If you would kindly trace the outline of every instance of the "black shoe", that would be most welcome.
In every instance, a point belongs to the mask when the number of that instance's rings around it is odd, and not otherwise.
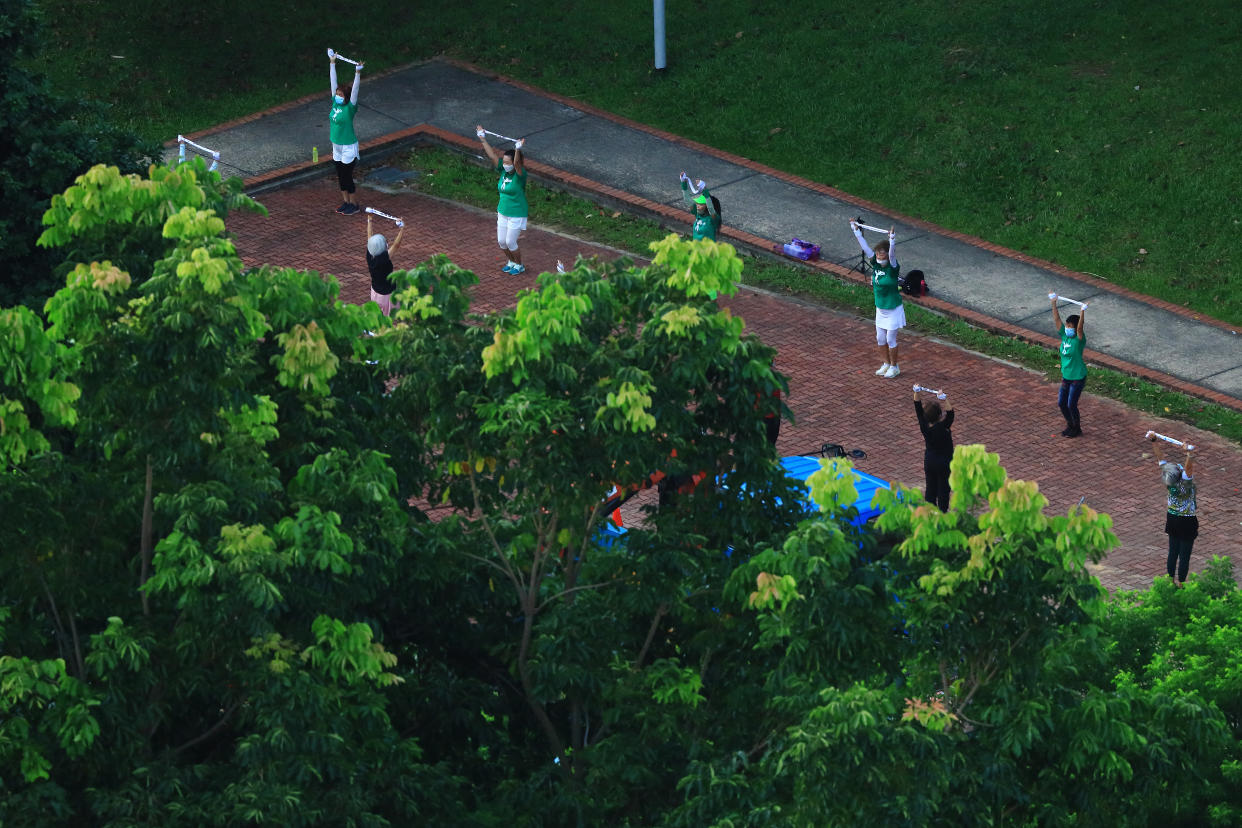
[[[1070,438],[1075,438],[1081,436],[1083,432],[1080,427],[1075,426],[1070,429],[1068,434],[1066,436]]]
[[[1072,427],[1068,426],[1060,432],[1062,437],[1067,437],[1071,436]]]
[[[343,202],[334,210],[339,214],[347,214],[346,211],[348,206],[348,202]]]
[[[352,203],[347,203],[344,210],[342,212],[346,215],[352,215],[360,212],[360,208],[356,204]]]

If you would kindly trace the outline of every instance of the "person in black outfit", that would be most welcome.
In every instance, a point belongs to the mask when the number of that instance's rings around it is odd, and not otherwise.
[[[372,217],[368,212],[366,229],[367,239],[367,250],[366,259],[371,279],[371,300],[376,302],[385,316],[390,316],[393,307],[392,296],[395,287],[389,278],[394,269],[390,254],[395,251],[400,242],[404,229],[404,222],[398,222],[398,234],[390,245],[384,236],[372,233]]]
[[[914,405],[920,428],[925,440],[924,468],[925,472],[925,498],[928,503],[933,503],[943,512],[948,510],[950,491],[949,483],[950,465],[954,448],[951,430],[954,417],[953,403],[946,401],[942,404],[930,401],[925,408],[921,400],[919,391],[914,391]],[[944,399],[945,395],[941,393],[940,398]]]

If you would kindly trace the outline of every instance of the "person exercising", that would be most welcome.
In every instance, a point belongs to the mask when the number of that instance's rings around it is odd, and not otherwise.
[[[954,419],[954,409],[944,393],[937,395],[943,403],[933,401],[924,406],[918,390],[914,390],[914,406],[920,429],[925,441],[924,467],[925,473],[925,501],[936,505],[942,512],[947,512],[950,498],[949,476],[954,447],[951,429]]]
[[[1050,296],[1055,325],[1061,341],[1060,348],[1062,380],[1058,397],[1058,405],[1067,425],[1060,435],[1069,438],[1076,438],[1082,434],[1078,403],[1084,389],[1087,372],[1083,357],[1085,346],[1085,318],[1086,304],[1082,305],[1079,314],[1069,315],[1063,323],[1057,306],[1058,296],[1054,292]]]
[[[885,378],[893,378],[900,374],[897,338],[897,331],[907,324],[899,287],[900,266],[895,258],[895,231],[890,227],[888,239],[878,242],[874,250],[866,242],[856,220],[850,220],[850,226],[871,269],[875,308],[876,341],[882,364],[875,374]]]
[[[355,72],[352,89],[338,83],[336,69],[337,56],[333,52],[330,56],[330,91],[332,103],[329,116],[330,124],[330,139],[333,149],[333,159],[343,200],[336,212],[350,216],[360,210],[355,201],[356,186],[352,178],[359,155],[359,144],[354,129],[354,119],[358,106],[361,73],[363,66],[361,62],[355,65]]]

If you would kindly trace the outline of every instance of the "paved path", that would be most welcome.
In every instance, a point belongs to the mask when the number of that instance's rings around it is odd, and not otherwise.
[[[731,238],[766,245],[795,236],[821,243],[825,262],[847,263],[858,254],[847,220],[862,211],[872,224],[896,224],[901,262],[927,271],[934,295],[924,303],[990,328],[1049,345],[1048,293],[1052,291],[1091,303],[1089,360],[1137,373],[1194,394],[1242,409],[1242,337],[1222,323],[1196,316],[1176,306],[1124,291],[1092,278],[893,213],[817,183],[803,180],[682,138],[650,129],[525,85],[495,78],[447,61],[434,60],[364,79],[356,125],[365,152],[422,125],[442,132],[460,146],[471,145],[476,122],[509,135],[528,137],[528,155],[541,173],[620,200],[654,207],[674,216],[680,208],[679,170],[707,180],[724,204]],[[324,94],[197,134],[252,181],[299,164],[309,166],[312,145],[327,159],[327,89]]]
[[[1063,424],[1055,405],[1056,386],[1034,373],[930,339],[902,334],[903,363],[913,367],[895,381],[874,377],[872,322],[746,288],[729,303],[751,331],[779,350],[777,367],[791,377],[790,406],[797,420],[782,430],[778,447],[782,455],[808,453],[827,440],[868,452],[858,467],[883,478],[921,485],[922,443],[911,407],[911,382],[952,389],[959,411],[954,433],[958,444],[981,442],[997,453],[1012,477],[1038,481],[1054,512],[1061,512],[1080,501],[1111,515],[1122,544],[1096,571],[1109,588],[1145,588],[1163,569],[1167,547],[1163,530],[1163,488],[1139,435],[1148,428],[1184,435],[1202,447],[1199,501],[1203,525],[1191,565],[1197,571],[1212,554],[1242,554],[1242,449],[1215,435],[1137,413],[1116,402],[1086,394],[1082,402],[1085,436],[1072,442],[1057,435]],[[336,181],[322,178],[272,191],[262,197],[271,217],[237,213],[227,222],[248,265],[268,263],[333,273],[341,279],[343,299],[360,303],[369,297],[365,261],[365,220],[333,214]],[[476,310],[510,306],[516,290],[533,284],[533,272],[513,278],[498,271],[504,260],[494,246],[495,214],[461,207],[416,194],[388,194],[362,189],[360,202],[406,219],[407,230],[395,263],[404,268],[443,252],[481,278],[475,292]],[[557,258],[570,262],[579,254],[613,257],[616,253],[535,227],[522,236],[523,258],[534,267],[550,270]]]

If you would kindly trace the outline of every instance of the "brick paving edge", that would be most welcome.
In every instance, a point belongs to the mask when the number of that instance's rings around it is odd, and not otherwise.
[[[528,158],[525,165],[537,177],[616,202],[667,221],[685,223],[685,211],[635,195]],[[1241,400],[1158,371],[1093,351],[1088,351],[1089,362],[1155,383],[1190,396],[1242,412]],[[988,331],[1055,350],[1059,343],[1052,338],[950,303],[944,300],[929,296],[911,300],[916,304]],[[371,153],[393,151],[404,145],[438,143],[459,151],[474,152],[474,141],[424,122],[362,143],[361,149]],[[737,229],[725,226],[720,234],[752,251],[782,259],[790,264],[799,264],[860,284],[865,284],[865,277],[856,271],[828,262],[802,262],[774,255],[774,242]],[[315,172],[327,174],[331,168],[329,159],[317,163],[301,162],[245,179],[245,190],[270,189]],[[1170,311],[1185,310],[1138,294],[1132,294],[1136,298]],[[1005,249],[982,242],[982,247],[1004,255]],[[1013,258],[1038,263],[1035,259],[1010,251]],[[962,235],[936,229],[941,234],[957,237]],[[1222,327],[1229,327],[1216,320],[1211,320]]]

